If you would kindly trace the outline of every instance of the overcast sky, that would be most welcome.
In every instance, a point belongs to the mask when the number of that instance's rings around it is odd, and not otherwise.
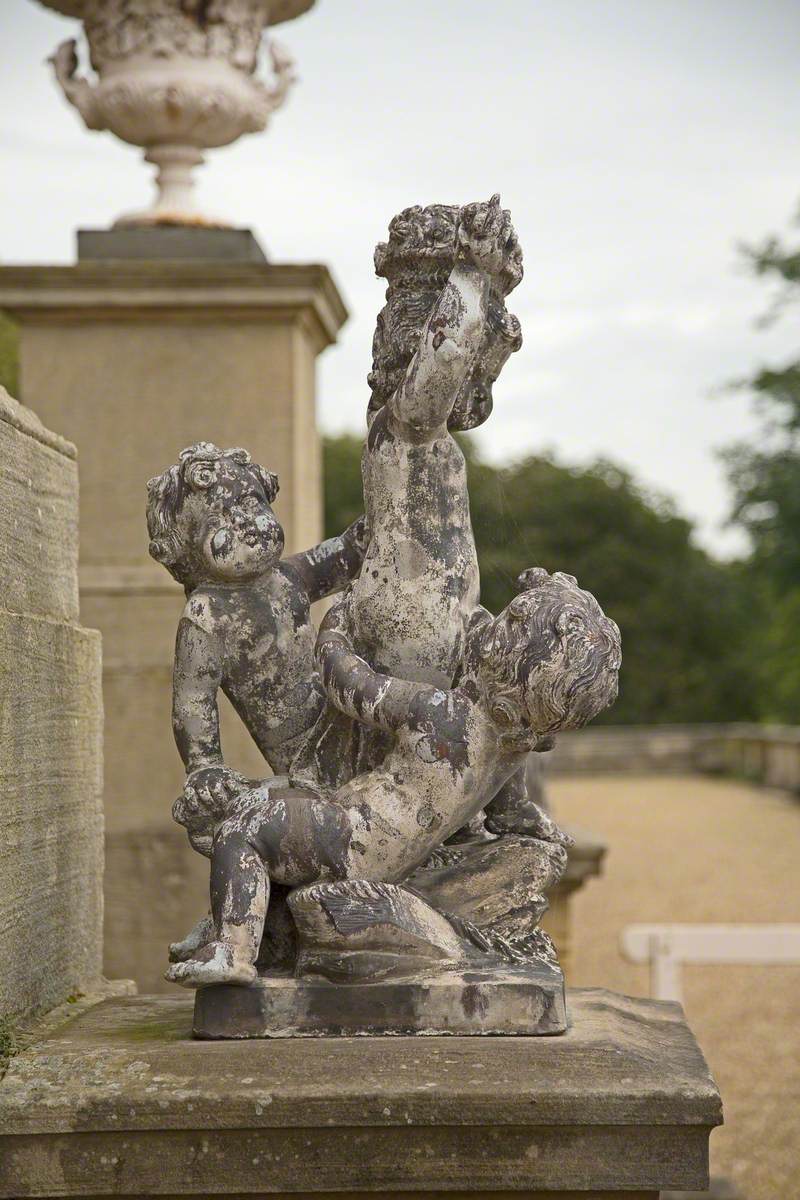
[[[253,228],[272,259],[329,263],[352,314],[338,345],[319,360],[320,421],[324,430],[362,429],[373,322],[385,286],[372,273],[372,252],[393,213],[411,203],[466,202],[500,191],[513,216],[525,253],[525,280],[510,299],[526,338],[495,390],[495,414],[477,437],[485,454],[496,461],[549,448],[567,463],[607,455],[630,467],[646,485],[673,494],[681,510],[698,522],[703,543],[724,554],[741,544],[721,527],[728,499],[713,449],[756,428],[744,396],[712,397],[715,388],[766,360],[781,361],[798,350],[798,335],[789,318],[767,333],[754,329],[769,294],[740,267],[736,244],[785,228],[800,195],[800,4],[793,0],[373,0],[320,0],[308,16],[281,28],[278,35],[297,59],[302,82],[267,132],[213,153],[199,177],[204,207]],[[72,262],[76,227],[105,227],[121,212],[148,201],[151,171],[136,151],[106,134],[90,134],[61,98],[42,60],[79,26],[26,0],[1,0],[4,59],[0,90],[0,138],[4,183],[0,197],[0,259],[7,262]]]

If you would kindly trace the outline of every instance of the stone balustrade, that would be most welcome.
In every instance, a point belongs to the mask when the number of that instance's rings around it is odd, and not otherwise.
[[[555,750],[547,756],[549,771],[556,774],[633,772],[650,773],[722,773],[741,777],[770,786],[800,792],[800,727],[747,723],[606,727],[561,735]]]

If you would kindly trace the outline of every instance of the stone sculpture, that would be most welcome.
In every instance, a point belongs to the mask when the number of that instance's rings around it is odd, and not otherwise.
[[[314,665],[315,632],[310,617],[310,603],[341,589],[360,568],[364,551],[363,519],[340,536],[282,561],[284,533],[271,507],[279,488],[276,475],[253,463],[245,449],[222,450],[210,443],[200,443],[182,451],[179,463],[149,483],[148,519],[151,555],[165,566],[186,591],[187,603],[178,627],[173,688],[173,730],[187,773],[187,795],[209,805],[241,788],[242,778],[223,763],[216,694],[223,688],[273,771],[322,783],[336,783],[345,767],[346,746],[330,745],[331,729],[324,726],[328,705]]]
[[[387,303],[377,319],[363,469],[366,515],[340,537],[282,561],[283,534],[271,508],[278,481],[244,452],[199,443],[149,486],[150,552],[185,586],[188,601],[177,634],[173,728],[187,771],[186,787],[172,810],[196,849],[211,859],[211,914],[172,949],[168,979],[198,989],[195,1028],[200,1037],[346,1032],[558,1032],[565,1028],[563,982],[552,943],[538,926],[549,888],[563,873],[569,840],[526,792],[528,755],[550,746],[556,733],[583,725],[615,699],[620,658],[619,630],[571,576],[534,567],[520,576],[517,595],[496,618],[481,607],[463,456],[450,431],[479,425],[491,413],[493,384],[522,337],[504,299],[522,276],[522,257],[509,215],[494,196],[488,203],[407,209],[391,222],[389,240],[376,250],[376,270],[388,279]],[[246,780],[222,760],[215,699],[223,688],[277,775],[264,781]],[[308,605],[339,590],[343,593],[324,618],[315,645]]]
[[[274,81],[264,82],[254,76],[264,27],[297,17],[311,7],[315,0],[143,0],[40,0],[48,7],[83,20],[97,82],[79,76],[76,41],[63,41],[50,60],[62,92],[91,130],[109,130],[122,140],[145,148],[145,159],[158,167],[156,200],[151,208],[119,217],[116,225],[172,223],[224,225],[220,219],[203,216],[195,207],[192,171],[204,161],[204,150],[229,144],[244,134],[264,130],[272,114],[283,103],[295,79],[294,64],[285,49],[272,39],[269,45]]]

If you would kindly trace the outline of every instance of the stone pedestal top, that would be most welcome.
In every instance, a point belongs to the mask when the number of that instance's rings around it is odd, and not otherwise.
[[[317,344],[317,352],[333,343],[349,314],[329,269],[321,264],[291,264],[198,260],[86,259],[73,266],[0,266],[0,308],[24,324],[113,322],[148,322],[164,314],[196,323],[229,320],[284,321],[288,315],[306,322]]]
[[[265,263],[266,256],[251,230],[243,228],[214,228],[202,226],[155,226],[124,227],[107,230],[88,229],[77,230],[78,261],[140,260],[149,261],[242,262]]]
[[[557,1038],[369,1038],[208,1043],[191,1039],[192,997],[120,997],[99,1004],[13,1060],[0,1089],[0,1196],[154,1196],[372,1191],[518,1191],[597,1196],[621,1191],[651,1195],[664,1188],[698,1189],[707,1186],[707,1145],[710,1129],[721,1122],[720,1096],[678,1005],[623,997],[596,989],[569,992],[570,1029]]]
[[[559,882],[556,889],[569,894],[578,889],[590,878],[600,874],[607,850],[607,845],[594,835],[584,830],[569,826],[567,830],[574,839],[574,843],[569,851],[566,871]]]

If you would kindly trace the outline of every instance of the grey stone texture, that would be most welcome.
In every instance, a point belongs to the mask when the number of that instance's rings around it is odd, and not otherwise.
[[[69,442],[46,429],[34,413],[20,405],[0,387],[0,534],[4,571],[1,606],[9,611],[74,622],[78,615],[78,594],[77,571],[78,541],[77,505],[78,489],[76,450]]]
[[[196,1037],[208,1039],[251,1037],[339,1037],[416,1034],[537,1036],[563,1033],[567,1025],[563,976],[558,966],[540,962],[521,966],[496,967],[492,970],[430,971],[418,967],[413,979],[400,981],[333,983],[317,978],[295,979],[288,975],[262,975],[252,987],[220,985],[197,989],[192,1031]]]
[[[552,942],[537,928],[549,888],[564,871],[568,839],[528,793],[529,758],[563,729],[580,728],[615,699],[620,658],[620,632],[573,577],[535,567],[520,574],[517,597],[496,617],[478,605],[478,566],[471,524],[464,457],[450,431],[479,425],[491,413],[493,384],[522,337],[504,299],[522,278],[522,254],[508,213],[495,195],[486,203],[406,209],[391,221],[389,241],[376,247],[375,266],[391,282],[374,336],[368,426],[362,462],[366,515],[340,536],[283,560],[284,532],[273,510],[279,478],[244,451],[199,441],[148,485],[149,551],[187,592],[176,644],[171,726],[188,776],[172,811],[195,850],[211,858],[211,916],[171,949],[167,979],[185,986],[255,985],[255,1015],[237,1033],[303,1033],[335,1027],[374,1032],[520,1032],[563,1032],[560,974],[548,997],[536,967],[556,963]],[[334,991],[256,978],[269,928],[274,884],[294,889],[287,901],[297,934],[297,959],[277,965],[338,983],[366,985],[362,997],[339,995],[352,1020],[337,1017]],[[217,697],[225,692],[277,776],[260,782],[245,778],[223,758]],[[224,990],[212,1005],[217,1028],[236,1036],[236,993]],[[342,597],[326,614],[315,642],[309,602],[342,591]],[[374,982],[406,977],[409,989],[395,991],[396,1012]],[[463,981],[474,972],[486,973],[470,1010],[459,1000],[473,994]],[[430,983],[434,968],[449,974],[439,990]],[[521,963],[531,967],[526,1001]],[[504,968],[517,967],[512,986]]]
[[[101,647],[99,634],[77,624],[78,481],[75,448],[43,427],[37,418],[0,389],[0,547],[6,582],[0,602],[0,685],[2,692],[0,751],[0,1015],[13,1018],[52,1008],[73,993],[96,987],[101,967],[102,923],[102,748]]]
[[[0,1197],[131,1196],[400,1193],[501,1194],[507,1191],[555,1197],[653,1196],[661,1189],[701,1189],[708,1185],[708,1134],[721,1120],[721,1099],[678,1005],[581,990],[568,993],[571,1026],[561,1038],[297,1039],[210,1044],[191,1039],[191,1000],[187,997],[133,997],[106,1001],[81,1015],[13,1060],[0,1089]]]
[[[79,230],[77,236],[78,260],[82,262],[93,260],[208,261],[262,263],[266,261],[265,254],[251,230],[217,228],[198,226],[160,226],[123,227],[107,230]]]

